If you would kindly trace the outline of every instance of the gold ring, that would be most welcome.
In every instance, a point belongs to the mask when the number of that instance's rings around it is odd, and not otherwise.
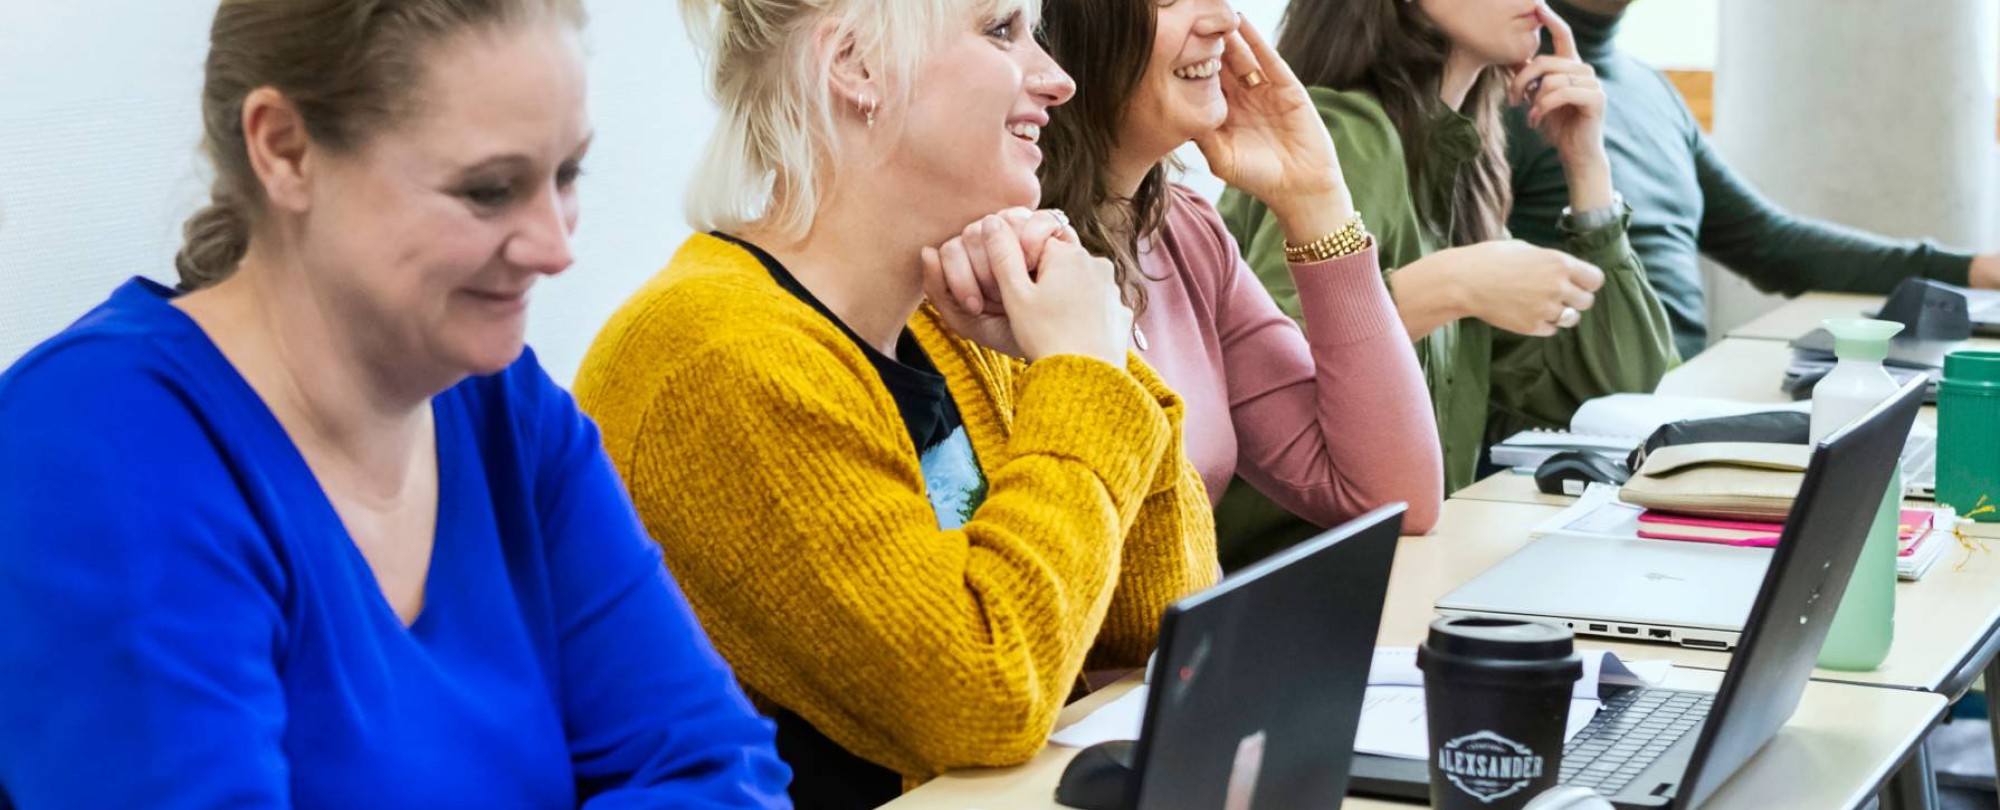
[[[1257,88],[1267,83],[1267,80],[1261,70],[1254,69],[1249,72],[1242,75],[1241,80],[1244,85],[1249,88]]]

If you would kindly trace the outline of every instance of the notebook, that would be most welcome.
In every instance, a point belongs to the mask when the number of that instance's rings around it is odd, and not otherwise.
[[[1554,454],[1572,449],[1593,452],[1622,465],[1636,448],[1664,424],[1686,420],[1778,411],[1810,412],[1810,400],[1790,403],[1751,403],[1717,398],[1627,393],[1594,398],[1583,403],[1572,417],[1568,431],[1539,429],[1518,432],[1488,450],[1491,464],[1529,474]],[[1913,430],[1904,453],[1905,497],[1928,500],[1934,497],[1934,432],[1921,426]]]
[[[1637,516],[1638,538],[1700,542],[1751,548],[1775,546],[1784,525],[1780,523],[1711,519],[1647,510]],[[1903,509],[1899,524],[1898,578],[1914,581],[1921,578],[1942,555],[1950,531],[1940,528],[1950,522],[1950,517],[1932,509]]]
[[[1627,393],[1594,398],[1583,403],[1571,418],[1568,431],[1532,430],[1519,432],[1491,448],[1490,457],[1492,464],[1531,471],[1557,452],[1576,450],[1595,452],[1620,463],[1661,426],[1678,421],[1780,411],[1809,412],[1811,403],[1752,403],[1715,398]]]

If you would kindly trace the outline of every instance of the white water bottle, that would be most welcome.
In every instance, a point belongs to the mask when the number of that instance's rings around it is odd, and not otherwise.
[[[1869,529],[1868,535],[1817,662],[1824,668],[1852,671],[1872,671],[1886,659],[1893,639],[1895,589],[1902,486],[1900,462]],[[1817,443],[1897,394],[1900,387],[1884,367],[1890,339],[1904,327],[1899,323],[1866,319],[1828,319],[1823,326],[1834,335],[1837,365],[1813,387],[1810,441]]]

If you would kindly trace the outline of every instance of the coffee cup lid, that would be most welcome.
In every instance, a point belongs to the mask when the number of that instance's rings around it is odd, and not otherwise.
[[[1574,637],[1569,629],[1546,623],[1490,617],[1463,616],[1437,619],[1430,627],[1427,645],[1433,651],[1455,657],[1473,657],[1509,661],[1540,661],[1566,659],[1574,654]]]

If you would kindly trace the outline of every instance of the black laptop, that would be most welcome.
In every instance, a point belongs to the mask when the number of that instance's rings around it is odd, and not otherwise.
[[[1165,612],[1139,741],[1118,749],[1131,770],[1117,796],[1101,805],[1136,810],[1263,810],[1338,806],[1346,792],[1348,766],[1392,562],[1406,506],[1399,504],[1378,509],[1234,574],[1216,586],[1178,602]]]
[[[1774,736],[1796,709],[1892,472],[1922,402],[1924,383],[1914,380],[1892,398],[1818,444],[1719,690],[1714,693],[1638,688],[1610,688],[1604,694],[1604,708],[1565,748],[1560,781],[1594,789],[1620,808],[1696,808]],[[1428,799],[1428,765],[1422,761],[1360,755],[1353,762],[1354,792],[1422,801]]]

